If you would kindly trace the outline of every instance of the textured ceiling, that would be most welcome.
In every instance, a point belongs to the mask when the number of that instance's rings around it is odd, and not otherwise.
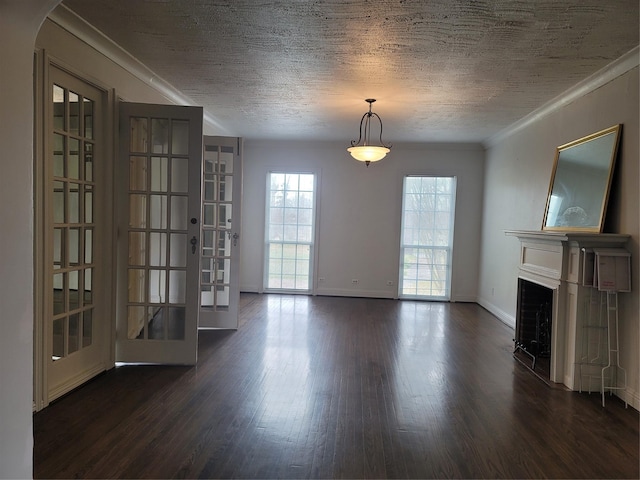
[[[383,118],[385,141],[396,144],[400,141],[484,141],[639,45],[639,0],[604,1],[600,0],[436,0],[380,0],[376,1],[322,0],[67,0],[63,3],[205,109],[233,134],[249,138],[328,139],[349,141],[357,138],[360,118],[368,108],[364,98],[377,98],[373,110]]]

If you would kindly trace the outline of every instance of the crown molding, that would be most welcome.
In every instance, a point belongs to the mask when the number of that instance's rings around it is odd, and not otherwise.
[[[547,116],[615,79],[636,67],[640,64],[640,46],[636,46],[631,50],[614,61],[543,105],[532,112],[486,140],[484,144],[486,148],[494,146],[501,141],[537,121]]]
[[[63,4],[59,4],[48,16],[49,19],[121,67],[141,81],[158,92],[175,105],[200,106],[150,69],[144,64],[107,36],[79,16]],[[203,121],[215,131],[221,134],[229,134],[228,129],[221,125],[219,121],[207,112],[203,111]]]

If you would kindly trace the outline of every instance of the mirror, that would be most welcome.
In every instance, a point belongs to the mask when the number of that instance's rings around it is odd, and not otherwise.
[[[554,168],[550,183],[542,230],[595,232],[600,233],[603,227],[610,187],[617,151],[621,129],[621,124],[609,128],[561,146],[557,147]]]

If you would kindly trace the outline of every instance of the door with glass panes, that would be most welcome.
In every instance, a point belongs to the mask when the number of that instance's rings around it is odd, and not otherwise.
[[[202,217],[201,260],[200,328],[211,328],[238,329],[240,227],[242,172],[241,139],[233,137],[219,137],[205,136],[204,140]]]
[[[105,251],[107,226],[109,192],[110,184],[103,156],[104,134],[103,128],[104,92],[51,65],[47,92],[47,138],[43,170],[44,256],[44,322],[45,404],[74,388],[106,368],[110,340],[106,324],[109,298],[110,276],[104,267],[109,252]]]
[[[118,300],[116,361],[176,364],[195,364],[197,356],[197,332],[199,308],[199,282],[202,140],[202,107],[120,103],[120,151],[117,176],[120,191],[118,195]]]

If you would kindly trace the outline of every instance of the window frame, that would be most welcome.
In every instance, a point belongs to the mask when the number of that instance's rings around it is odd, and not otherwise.
[[[281,168],[269,168],[266,173],[265,192],[264,224],[263,237],[263,268],[262,291],[269,293],[306,294],[315,294],[317,286],[315,276],[317,262],[318,218],[319,220],[318,203],[318,194],[320,183],[320,176],[319,172],[309,169]],[[271,176],[274,174],[293,175],[313,175],[313,196],[311,210],[311,240],[309,243],[303,242],[274,242],[269,240],[271,196]],[[269,246],[274,243],[296,245],[309,245],[309,256],[308,289],[284,288],[277,288],[269,287],[268,283],[269,279]]]
[[[399,224],[398,289],[398,298],[403,299],[435,301],[450,301],[452,296],[452,285],[454,248],[454,237],[457,189],[458,180],[456,175],[426,174],[406,174],[402,176],[401,199],[401,207]],[[405,189],[408,178],[436,178],[449,179],[452,181],[450,197],[450,208],[448,246],[439,245],[405,244],[405,210],[406,194]],[[404,263],[405,249],[409,248],[445,250],[447,254],[445,289],[444,295],[423,295],[403,293],[405,280],[404,273]]]

